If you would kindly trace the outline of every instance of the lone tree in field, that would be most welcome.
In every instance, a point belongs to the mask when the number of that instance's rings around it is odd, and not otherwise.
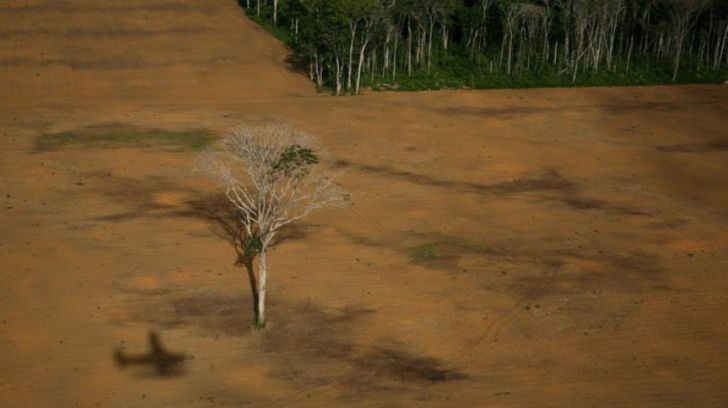
[[[234,207],[239,217],[239,235],[243,248],[239,255],[246,258],[243,262],[251,266],[256,255],[258,259],[257,289],[255,279],[251,274],[251,283],[257,303],[255,310],[257,327],[262,328],[266,324],[265,309],[267,271],[266,254],[278,232],[285,226],[320,208],[343,205],[347,199],[345,192],[334,184],[334,177],[318,167],[320,159],[313,147],[311,138],[289,127],[281,125],[270,125],[263,127],[238,127],[225,138],[221,149],[203,153],[201,162],[204,169],[222,183],[227,197]]]

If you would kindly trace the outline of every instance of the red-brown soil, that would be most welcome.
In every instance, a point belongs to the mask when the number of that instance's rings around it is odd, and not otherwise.
[[[728,406],[728,257],[728,94],[725,86],[373,93],[358,97],[334,97],[316,93],[305,77],[286,68],[287,51],[244,17],[233,0],[55,1],[5,0],[0,8],[0,407],[203,407],[278,406],[719,407]],[[234,253],[207,214],[216,187],[193,171],[196,153],[159,146],[106,148],[72,145],[39,152],[35,141],[44,134],[100,128],[206,130],[218,135],[239,123],[287,122],[319,137],[352,197],[353,207],[318,213],[291,229],[270,256],[269,325],[264,331],[251,331],[250,291],[243,270],[233,265]],[[195,355],[181,375],[160,378],[142,368],[119,370],[112,360],[112,350],[144,351],[149,329],[157,329],[169,349]]]

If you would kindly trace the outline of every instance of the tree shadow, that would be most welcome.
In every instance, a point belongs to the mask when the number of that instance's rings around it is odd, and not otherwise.
[[[383,376],[403,382],[438,382],[468,379],[467,375],[455,370],[444,368],[442,362],[435,358],[419,355],[407,350],[381,346],[374,348],[364,355],[353,360],[360,369],[370,372],[375,376],[379,377]]]
[[[257,315],[257,311],[259,295],[254,263],[256,256],[256,252],[251,250],[251,237],[247,234],[238,211],[224,194],[218,193],[205,196],[199,199],[186,201],[190,210],[176,213],[179,215],[199,218],[209,221],[212,226],[212,230],[215,235],[229,243],[236,253],[235,265],[245,268],[250,285],[253,305],[253,310]],[[301,239],[306,235],[303,227],[291,224],[281,229],[270,245],[271,249],[289,239]]]
[[[322,384],[338,384],[357,394],[379,393],[388,390],[400,392],[444,382],[466,380],[471,377],[438,358],[421,353],[404,344],[384,339],[371,343],[361,342],[360,334],[367,321],[375,316],[376,311],[361,305],[351,305],[340,307],[324,307],[311,301],[291,301],[278,298],[270,311],[269,327],[262,331],[252,331],[245,315],[242,296],[211,292],[201,292],[173,298],[165,297],[148,298],[151,302],[132,315],[134,320],[164,328],[192,328],[211,336],[245,337],[248,346],[271,364],[269,376],[295,384],[296,388],[305,389]]]
[[[309,74],[309,63],[301,56],[294,52],[291,52],[285,59],[286,66],[288,70],[294,73],[306,75],[308,78]]]
[[[350,168],[369,174],[391,178],[395,178],[418,185],[446,189],[459,193],[468,193],[491,197],[504,197],[522,194],[538,194],[541,200],[558,202],[576,210],[599,210],[607,214],[625,216],[653,216],[650,212],[641,208],[634,208],[627,205],[611,204],[606,201],[583,196],[583,187],[575,181],[564,176],[556,170],[546,169],[536,176],[502,181],[490,184],[485,184],[469,181],[448,180],[429,175],[403,170],[387,165],[377,165],[361,164],[341,159],[333,162],[333,167],[337,169]]]
[[[699,143],[691,143],[672,145],[660,145],[655,147],[658,151],[669,153],[701,153],[724,152],[728,151],[728,139],[720,139]]]
[[[246,232],[238,213],[224,194],[212,194],[197,200],[193,200],[186,202],[192,210],[189,215],[196,216],[211,221],[215,235],[228,242],[233,248],[236,254],[235,266],[244,267],[247,273],[250,285],[254,311],[257,317],[257,307],[259,298],[257,280],[254,269],[255,252],[250,251],[250,238]]]

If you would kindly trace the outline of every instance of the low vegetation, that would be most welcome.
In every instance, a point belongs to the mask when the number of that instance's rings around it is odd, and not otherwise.
[[[263,0],[238,0],[251,17],[295,50],[296,62],[320,88],[332,89],[335,94],[357,94],[364,85],[379,89],[418,90],[448,88],[485,88],[590,85],[634,85],[672,83],[724,82],[728,77],[728,0]]]
[[[466,238],[436,233],[437,234],[429,234],[427,241],[417,245],[409,247],[407,251],[411,262],[428,267],[445,266],[451,266],[460,257],[464,255],[485,255],[491,253],[490,249],[483,245],[477,244]]]
[[[436,245],[431,243],[427,243],[410,248],[410,259],[415,263],[419,264],[428,265],[437,259],[438,253]]]
[[[139,147],[160,146],[169,148],[175,151],[195,151],[203,149],[212,143],[216,139],[213,135],[204,131],[174,131],[126,128],[91,128],[83,130],[44,134],[35,141],[35,148],[36,152],[52,151],[68,146],[74,146],[98,148],[129,147]]]

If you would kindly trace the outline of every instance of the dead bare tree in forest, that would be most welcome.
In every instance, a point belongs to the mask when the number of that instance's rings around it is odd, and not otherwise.
[[[508,47],[507,56],[506,73],[510,76],[511,70],[513,50],[513,40],[515,33],[516,25],[520,9],[520,3],[514,3],[506,2],[504,5],[506,34],[503,38],[501,49],[501,61],[503,58],[503,48],[507,42]]]
[[[281,125],[271,125],[263,127],[238,127],[226,137],[220,149],[203,153],[200,162],[202,169],[222,183],[227,198],[236,210],[240,220],[239,234],[245,246],[243,259],[251,263],[256,254],[258,259],[257,295],[256,326],[262,329],[266,322],[265,308],[266,288],[268,272],[266,256],[272,242],[282,228],[320,208],[343,205],[348,197],[334,182],[334,177],[320,168],[320,156],[314,148],[310,137],[289,127]]]
[[[465,37],[465,46],[469,51],[470,58],[475,58],[477,52],[481,52],[485,50],[487,46],[488,34],[488,25],[490,21],[488,17],[489,10],[494,3],[495,5],[495,0],[477,0],[473,5],[473,10],[476,10],[474,14],[476,16],[467,27],[467,31],[464,31]]]
[[[703,10],[708,4],[708,0],[668,0],[666,1],[674,30],[674,36],[675,49],[672,81],[676,80],[686,37],[697,20],[697,18]]]
[[[368,45],[371,40],[375,30],[388,12],[390,7],[392,7],[393,2],[386,1],[377,3],[377,7],[369,14],[365,14],[361,21],[363,22],[362,43],[359,52],[359,56],[354,90],[353,94],[359,94],[361,81],[362,71],[366,51]]]

